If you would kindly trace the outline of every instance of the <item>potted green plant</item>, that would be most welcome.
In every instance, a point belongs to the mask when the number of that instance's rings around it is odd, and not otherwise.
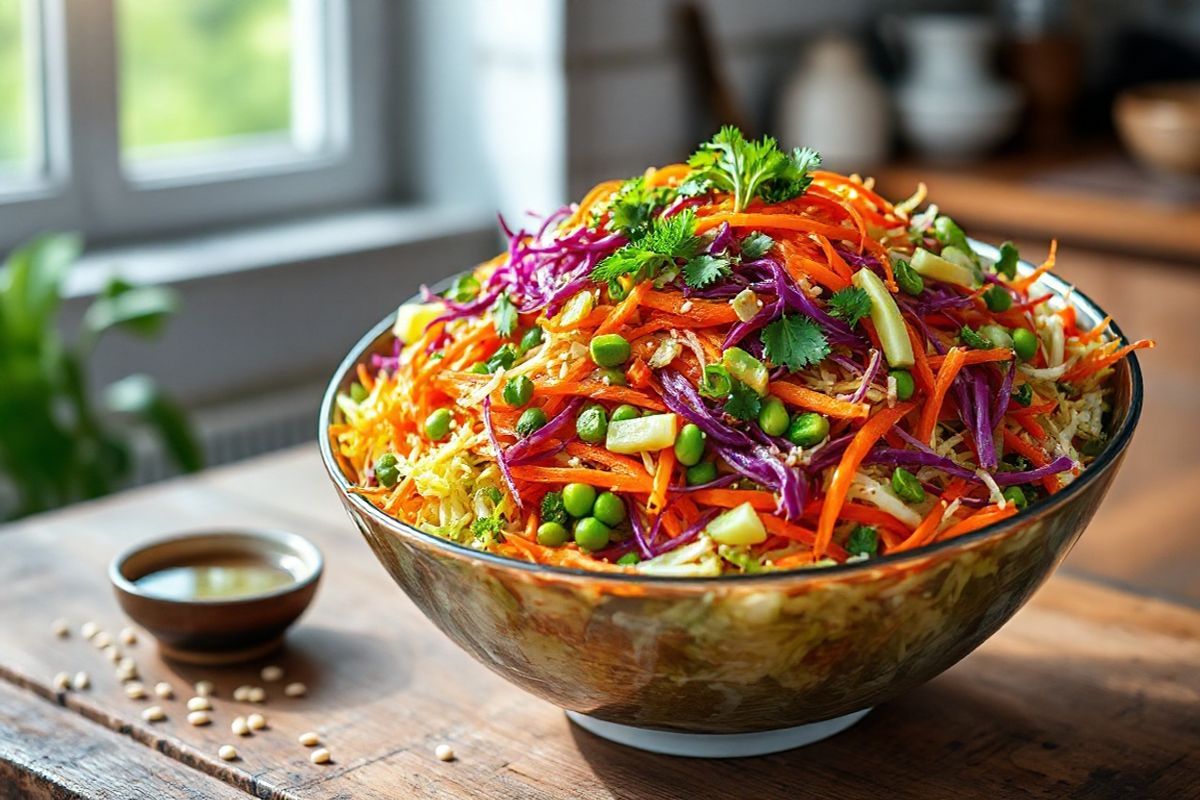
[[[88,308],[73,342],[65,340],[57,325],[65,276],[81,251],[78,236],[48,233],[12,251],[0,272],[0,478],[15,494],[15,506],[0,509],[0,517],[18,517],[112,492],[128,477],[131,465],[128,424],[138,418],[156,432],[170,456],[186,472],[201,468],[201,453],[183,412],[148,375],[132,374],[106,387],[97,403],[91,396],[86,378],[86,364],[100,338],[115,329],[140,337],[155,337],[178,307],[177,294],[163,287],[136,286],[113,277]]]

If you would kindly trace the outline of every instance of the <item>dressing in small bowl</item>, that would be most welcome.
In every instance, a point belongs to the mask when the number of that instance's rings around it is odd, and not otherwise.
[[[315,545],[297,534],[277,531],[246,530],[191,533],[159,539],[124,551],[114,559],[108,572],[122,610],[156,637],[165,657],[189,663],[210,664],[231,663],[259,657],[281,646],[285,630],[302,614],[312,600],[323,569],[323,558]]]

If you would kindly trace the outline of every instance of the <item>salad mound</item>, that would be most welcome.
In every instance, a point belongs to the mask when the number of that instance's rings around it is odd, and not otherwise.
[[[509,230],[507,251],[457,279],[447,291],[398,309],[393,353],[358,366],[356,383],[337,397],[338,418],[327,432],[353,490],[384,512],[427,533],[509,557],[574,568],[693,577],[817,567],[902,552],[983,528],[1068,485],[1104,446],[1111,367],[1147,340],[1121,346],[1103,324],[1081,331],[1072,306],[1034,286],[1055,263],[1055,248],[1032,274],[1018,274],[1018,250],[1006,242],[994,261],[977,254],[956,222],[925,202],[925,186],[899,204],[880,198],[869,180],[819,170],[820,157],[808,148],[785,152],[773,139],[751,140],[725,127],[686,161],[594,187],[580,203],[553,212],[534,230]]]

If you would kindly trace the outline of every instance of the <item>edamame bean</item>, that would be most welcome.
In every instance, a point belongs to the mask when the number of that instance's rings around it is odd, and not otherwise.
[[[635,552],[631,551],[626,553],[619,558],[616,563],[619,565],[625,566],[636,565],[641,561],[640,556]]]
[[[679,432],[676,438],[674,449],[678,461],[688,467],[698,464],[704,455],[705,447],[705,434],[698,426],[692,423],[687,423]]]
[[[568,531],[564,526],[556,522],[545,522],[538,527],[537,532],[537,540],[539,544],[549,547],[559,547],[566,543],[568,536]]]
[[[624,420],[635,419],[641,416],[641,412],[634,406],[628,404],[624,404],[617,407],[611,414],[611,421],[615,422]]]
[[[758,419],[759,426],[767,434],[771,436],[781,436],[788,431],[789,423],[789,417],[783,402],[777,397],[770,395],[762,405]]]
[[[629,342],[623,337],[618,334],[603,334],[592,339],[589,349],[592,359],[600,367],[615,367],[625,363],[628,359],[631,351]]]
[[[627,513],[624,503],[614,493],[605,491],[597,497],[593,507],[592,514],[599,521],[610,527],[615,527],[625,521]]]
[[[425,422],[425,432],[428,438],[434,441],[439,441],[443,439],[448,435],[452,418],[451,412],[445,408],[439,408],[429,414]]]
[[[1017,328],[1012,331],[1013,348],[1019,358],[1026,361],[1030,360],[1035,357],[1038,347],[1038,340],[1036,335],[1027,329],[1023,328]]]
[[[793,418],[787,432],[787,437],[793,444],[803,447],[811,447],[823,441],[829,433],[830,424],[827,418],[815,412],[803,412]]]
[[[717,479],[717,469],[715,463],[711,461],[705,461],[690,467],[686,471],[686,476],[687,484],[693,486],[707,484]]]
[[[1026,508],[1028,504],[1028,499],[1024,491],[1018,486],[1009,486],[1001,494],[1007,502],[1011,503],[1019,510]]]
[[[547,423],[547,417],[544,411],[540,408],[527,408],[520,416],[516,425],[516,433],[521,438],[527,437],[542,427]]]
[[[574,540],[583,550],[594,551],[602,549],[608,545],[611,537],[610,528],[594,517],[584,517],[576,522],[574,529]]]
[[[532,380],[524,375],[519,375],[506,381],[503,393],[504,401],[510,406],[516,408],[522,407],[528,404],[532,398],[534,388]]]
[[[603,441],[606,437],[608,426],[607,416],[603,406],[593,405],[584,409],[578,416],[576,422],[576,428],[577,434],[582,441],[593,444]]]
[[[587,517],[592,514],[597,495],[596,489],[590,485],[579,483],[566,484],[562,492],[563,504],[569,515],[578,518]]]

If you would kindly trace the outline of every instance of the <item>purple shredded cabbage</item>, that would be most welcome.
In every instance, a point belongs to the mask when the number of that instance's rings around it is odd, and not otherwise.
[[[730,225],[725,221],[717,230],[716,236],[710,244],[707,252],[715,255],[732,249],[735,244],[735,242]]]
[[[528,436],[512,445],[504,455],[510,462],[528,457],[531,452],[539,450],[551,440],[557,437],[559,431],[573,420],[578,410],[584,404],[584,399],[576,397],[561,411],[540,428]],[[485,403],[490,402],[490,397],[485,399]]]
[[[700,517],[697,522],[674,538],[652,546],[651,551],[653,556],[661,555],[693,540],[705,529],[710,521],[717,516],[717,511],[710,511]]]
[[[1016,364],[1012,363],[1004,373],[997,393],[993,400],[991,408],[991,418],[997,426],[1007,413],[1011,400],[1012,388],[1016,370]]]
[[[649,558],[653,556],[644,522],[638,507],[630,498],[626,497],[623,500],[627,510],[627,514],[633,534],[633,539],[642,557]]]
[[[980,480],[973,470],[959,465],[949,458],[925,451],[879,447],[872,450],[864,460],[865,464],[880,464],[907,467],[931,467],[950,475],[979,483]]]
[[[1069,456],[1061,456],[1049,463],[1035,469],[1018,472],[997,472],[992,475],[998,486],[1008,486],[1022,484],[1031,482],[1072,469],[1077,465]]]
[[[523,510],[523,501],[517,489],[504,454],[497,439],[491,417],[491,405],[490,396],[485,396],[482,406],[484,427],[488,438],[495,453],[496,461],[506,484],[518,508]]]
[[[990,471],[995,469],[998,463],[994,440],[993,424],[990,414],[991,400],[987,369],[977,369],[972,379],[974,394],[974,434],[977,446],[978,462],[983,469]]]
[[[872,348],[869,362],[859,386],[851,396],[850,401],[856,403],[861,403],[865,398],[867,393],[878,374],[882,360],[880,351]]]
[[[722,488],[731,485],[740,479],[740,476],[735,474],[726,474],[717,478],[710,482],[698,485],[676,486],[673,485],[668,488],[669,493],[687,493],[710,489]]]

